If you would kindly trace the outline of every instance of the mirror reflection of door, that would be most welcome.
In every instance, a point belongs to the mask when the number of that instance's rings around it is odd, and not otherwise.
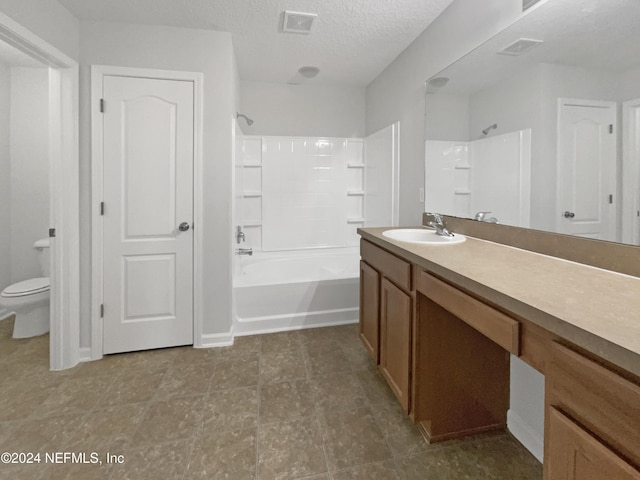
[[[557,224],[558,232],[590,238],[614,241],[618,238],[616,230],[616,211],[617,195],[615,189],[617,152],[616,137],[616,103],[590,100],[559,99],[558,124],[558,180],[557,209],[559,216]]]

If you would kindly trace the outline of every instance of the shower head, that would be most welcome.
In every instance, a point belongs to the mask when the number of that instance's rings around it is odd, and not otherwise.
[[[245,115],[238,112],[237,113],[237,118],[241,118],[240,117],[244,118],[248,126],[251,126],[254,122],[254,121]]]
[[[486,136],[489,132],[490,131],[494,129],[497,129],[497,124],[493,124],[483,130],[482,129],[482,134]]]

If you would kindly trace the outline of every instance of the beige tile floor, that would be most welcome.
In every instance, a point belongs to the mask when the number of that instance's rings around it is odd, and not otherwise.
[[[233,347],[217,349],[195,349],[188,347],[115,355],[61,372],[48,372],[48,335],[26,340],[11,340],[12,321],[0,321],[0,452],[41,452],[59,452],[96,453],[104,464],[0,465],[0,479],[251,479],[368,480],[493,479],[518,480],[541,479],[541,465],[508,434],[498,433],[430,446],[426,444],[413,424],[406,418],[358,340],[356,325],[238,338]],[[106,452],[124,456],[124,464],[106,464]]]

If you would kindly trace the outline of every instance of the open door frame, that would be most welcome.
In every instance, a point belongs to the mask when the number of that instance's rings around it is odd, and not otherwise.
[[[78,88],[79,70],[78,63],[0,11],[0,39],[49,67],[49,151],[50,173],[50,227],[56,230],[50,248],[51,263],[50,320],[50,369],[55,370],[69,368],[77,364],[80,358],[79,317],[79,153],[78,140]]]
[[[623,127],[623,136],[622,143],[623,147],[622,170],[622,242],[640,246],[640,97],[623,103],[622,121]]]

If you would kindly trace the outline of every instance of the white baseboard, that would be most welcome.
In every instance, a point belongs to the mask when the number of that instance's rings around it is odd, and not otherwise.
[[[533,455],[542,463],[544,450],[543,445],[543,440],[537,432],[518,415],[510,409],[507,413],[507,426],[512,435]]]
[[[92,352],[91,347],[80,347],[78,351],[78,362],[83,362],[92,361],[93,359],[91,353]]]
[[[233,345],[234,336],[233,334],[233,330],[225,333],[215,334],[202,334],[201,339],[200,345],[194,348],[203,348],[218,347],[229,346]]]
[[[359,308],[349,309],[330,310],[299,314],[244,318],[236,318],[234,325],[234,335],[239,336],[268,333],[272,333],[284,331],[333,326],[354,323],[358,322]]]
[[[263,334],[276,333],[286,331],[300,330],[312,328],[319,328],[352,324],[358,323],[358,319],[348,319],[344,320],[340,320],[331,322],[325,322],[314,324],[297,324],[285,326],[276,324],[266,325],[262,325],[260,329],[256,324],[253,329],[243,329],[237,332],[234,336],[243,336]]]

